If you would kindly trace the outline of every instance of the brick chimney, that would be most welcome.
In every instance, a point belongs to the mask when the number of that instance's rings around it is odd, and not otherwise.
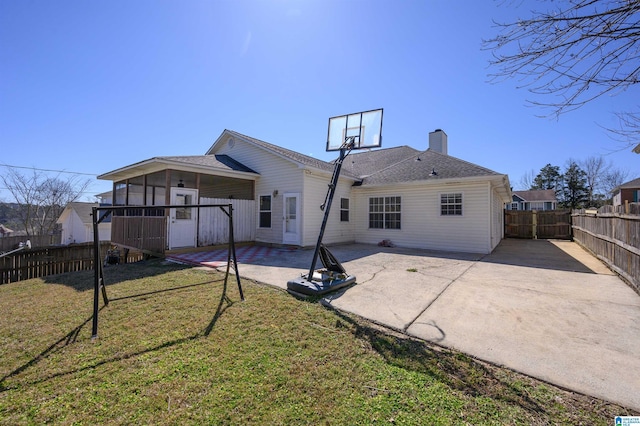
[[[429,133],[429,150],[435,151],[443,154],[448,155],[448,146],[447,136],[445,132],[439,128],[434,131]]]

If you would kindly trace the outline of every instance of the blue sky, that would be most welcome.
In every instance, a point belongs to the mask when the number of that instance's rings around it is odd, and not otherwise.
[[[511,2],[427,0],[419,1],[346,0],[132,1],[0,0],[0,164],[98,175],[155,156],[204,154],[225,128],[329,161],[337,155],[325,152],[328,117],[384,107],[383,147],[406,145],[426,150],[429,132],[441,127],[449,136],[449,154],[508,175],[515,189],[524,174],[550,163],[564,168],[567,160],[601,155],[634,178],[640,175],[640,157],[610,138],[604,128],[618,125],[612,112],[629,110],[638,105],[633,93],[603,98],[557,119],[536,117],[551,112],[525,104],[530,95],[514,81],[492,84],[488,82],[490,52],[481,50],[481,41],[496,34],[491,20],[511,21],[539,4],[535,1]],[[111,188],[111,182],[96,180],[82,199]],[[9,201],[7,191],[0,189],[0,200]]]

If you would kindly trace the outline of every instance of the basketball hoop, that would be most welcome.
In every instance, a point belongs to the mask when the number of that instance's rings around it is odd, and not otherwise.
[[[320,295],[343,288],[355,283],[356,277],[348,274],[336,258],[322,243],[324,233],[343,162],[346,156],[354,149],[367,149],[381,147],[381,138],[383,109],[362,112],[329,118],[326,151],[339,151],[340,155],[334,166],[334,170],[325,200],[320,209],[324,211],[324,215],[311,265],[308,274],[287,282],[287,288],[290,293],[297,294],[304,296]],[[316,271],[315,268],[319,256],[325,269]]]

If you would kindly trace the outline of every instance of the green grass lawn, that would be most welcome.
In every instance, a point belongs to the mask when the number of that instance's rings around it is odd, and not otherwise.
[[[375,424],[612,424],[615,415],[633,415],[629,410],[598,400],[567,392],[518,374],[384,330],[362,320],[326,308],[316,302],[298,300],[280,290],[243,279],[244,301],[240,301],[235,278],[225,287],[222,273],[164,263],[157,260],[106,268],[105,276],[110,303],[100,311],[99,339],[91,340],[93,273],[78,272],[0,286],[0,424],[267,424],[362,425]]]

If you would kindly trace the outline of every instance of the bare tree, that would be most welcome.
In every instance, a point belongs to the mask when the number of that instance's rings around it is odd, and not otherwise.
[[[523,190],[527,190],[531,189],[534,185],[534,182],[536,175],[535,171],[532,168],[530,171],[525,173],[520,179],[519,183],[519,187],[523,189]]]
[[[59,173],[56,177],[51,177],[35,170],[29,175],[24,175],[14,168],[5,166],[6,172],[0,178],[19,206],[19,212],[20,222],[28,236],[51,234],[55,227],[58,218],[68,203],[76,200],[88,187],[91,182],[89,179],[83,180],[76,175],[72,175],[66,180],[61,178]]]
[[[640,83],[640,0],[569,0],[550,2],[540,1],[541,9],[548,4],[548,11],[532,11],[530,17],[507,23],[496,23],[499,32],[495,37],[484,41],[484,47],[493,52],[494,57],[490,64],[499,70],[491,76],[496,80],[517,77],[533,95],[542,95],[544,102],[530,101],[534,105],[551,107],[555,115],[575,109],[603,95],[614,95]],[[611,129],[618,136],[626,137],[628,146],[635,145],[640,138],[640,111],[618,111],[620,129]]]
[[[611,167],[611,165],[606,162],[602,156],[591,156],[582,161],[578,162],[578,164],[585,173],[586,180],[587,196],[588,202],[590,206],[595,206],[599,207],[604,203],[606,196],[602,187],[602,179]]]
[[[627,181],[629,176],[629,172],[624,170],[612,168],[604,175],[602,181],[601,185],[604,192],[609,200],[613,194],[613,190]]]

